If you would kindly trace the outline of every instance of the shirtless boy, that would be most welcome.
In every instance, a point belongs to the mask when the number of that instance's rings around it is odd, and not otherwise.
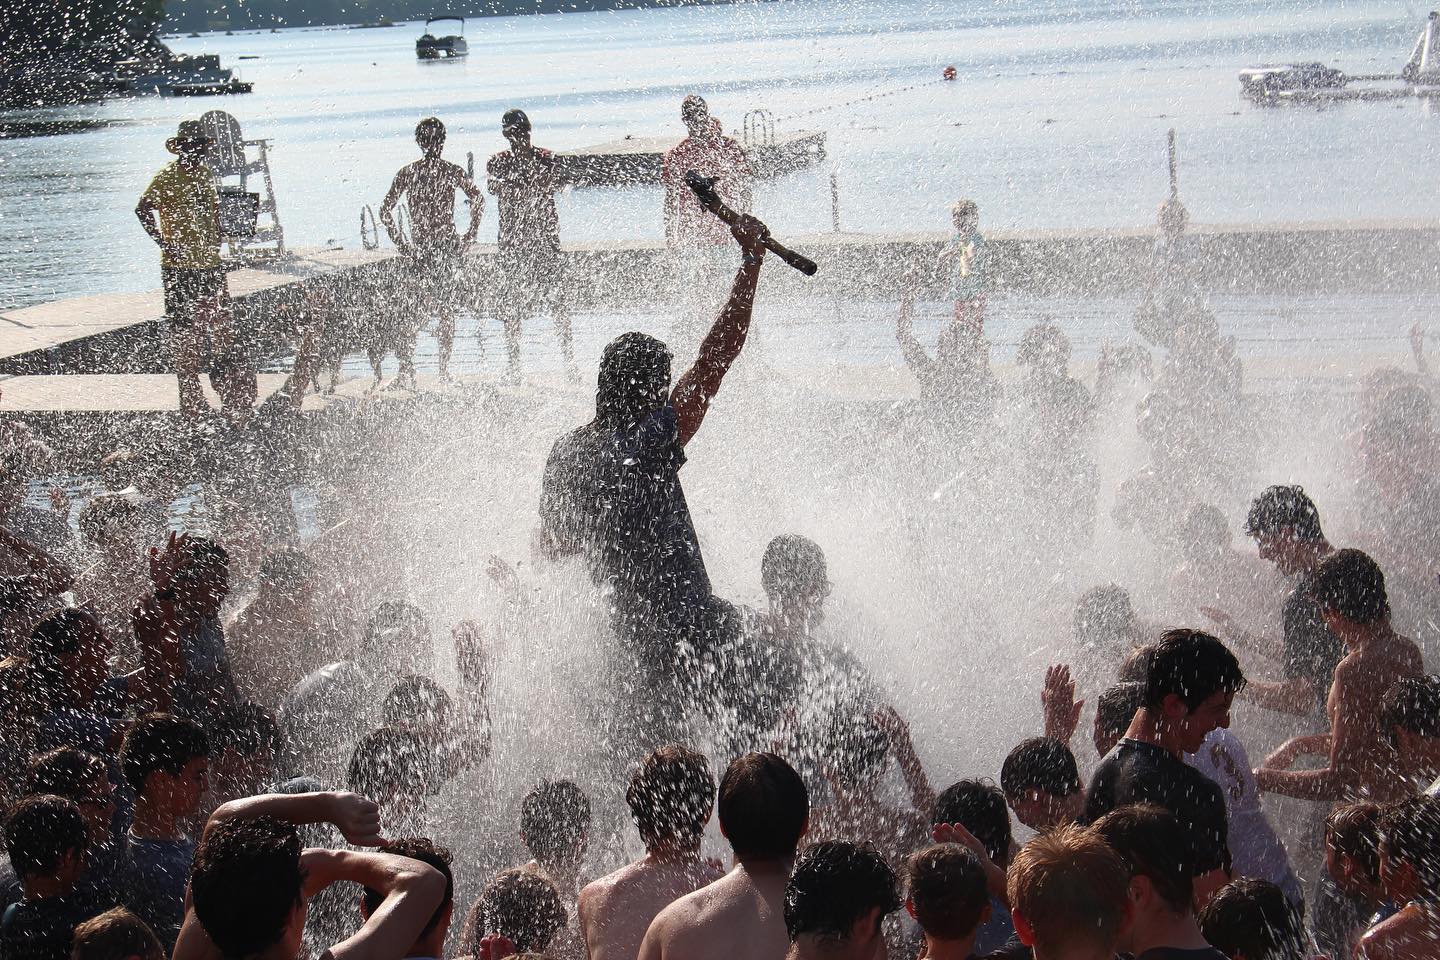
[[[808,824],[809,798],[803,781],[791,766],[775,754],[751,753],[732,762],[720,783],[718,809],[721,831],[733,848],[736,864],[729,874],[666,907],[650,926],[641,945],[639,960],[782,960],[790,946],[784,915],[785,892],[797,851]]]
[[[702,835],[714,809],[716,786],[705,757],[682,745],[668,745],[651,752],[631,777],[625,797],[646,849],[646,856],[586,886],[580,893],[578,907],[580,926],[590,960],[632,960],[638,955],[645,933],[657,915],[675,900],[719,879],[723,872],[699,857]]]

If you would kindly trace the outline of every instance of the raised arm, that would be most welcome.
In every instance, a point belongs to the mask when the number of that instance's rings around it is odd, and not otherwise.
[[[752,216],[742,215],[731,231],[744,254],[744,260],[736,276],[729,299],[702,342],[696,362],[679,380],[670,398],[677,414],[680,444],[685,446],[698,430],[726,374],[744,346],[751,323],[755,292],[765,252],[764,242],[766,235],[763,225]]]
[[[467,230],[463,237],[463,242],[467,244],[472,243],[476,239],[484,210],[485,198],[473,179],[462,172],[457,184],[469,201],[469,222]]]
[[[53,596],[70,589],[74,581],[74,575],[70,567],[56,559],[39,546],[21,537],[6,527],[0,525],[0,544],[20,557],[27,565],[29,572],[25,577],[25,590],[37,597]]]
[[[371,914],[358,932],[325,952],[321,960],[390,960],[404,956],[426,927],[443,897],[446,882],[440,872],[427,864],[409,858],[381,853],[357,853],[345,851],[324,851],[325,858],[331,860],[335,879],[351,881],[384,894],[385,899]]]
[[[379,805],[352,792],[321,792],[304,794],[267,794],[238,799],[223,804],[212,813],[206,824],[207,831],[220,822],[235,819],[251,819],[266,816],[296,824],[329,823],[337,827],[348,842],[358,846],[379,846],[385,843],[381,833]]]
[[[1298,754],[1324,746],[1322,737],[1297,738],[1271,756],[1261,768],[1255,771],[1258,788],[1263,791],[1306,800],[1337,800],[1361,786],[1361,770],[1366,752],[1374,748],[1374,744],[1357,725],[1352,709],[1347,707],[1347,698],[1354,698],[1353,681],[1337,671],[1336,687],[1331,692],[1332,702],[1339,704],[1329,742],[1329,761],[1324,768],[1298,771],[1278,768],[1290,765]]]

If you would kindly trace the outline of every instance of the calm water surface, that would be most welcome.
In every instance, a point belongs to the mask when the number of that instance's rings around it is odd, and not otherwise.
[[[0,307],[92,292],[157,287],[157,253],[130,213],[148,179],[168,158],[162,144],[178,120],[218,106],[236,113],[250,137],[269,137],[282,218],[292,244],[358,244],[361,205],[378,205],[395,169],[415,156],[413,125],[427,113],[443,117],[451,131],[448,155],[459,162],[500,149],[499,115],[513,105],[530,112],[540,144],[567,149],[624,136],[679,134],[678,101],[689,90],[704,93],[729,128],[757,106],[774,111],[782,129],[819,128],[829,132],[829,163],[767,184],[757,194],[760,213],[790,231],[830,229],[829,173],[837,171],[846,230],[937,230],[946,227],[945,205],[961,194],[977,198],[988,227],[1136,226],[1149,222],[1166,188],[1164,133],[1173,125],[1181,137],[1183,191],[1197,221],[1219,222],[1437,216],[1440,204],[1431,183],[1440,120],[1419,102],[1338,105],[1325,109],[1260,109],[1240,100],[1235,71],[1262,60],[1320,59],[1357,73],[1399,69],[1424,16],[1405,4],[1228,0],[1214,3],[1008,0],[984,5],[910,0],[783,0],[712,7],[471,20],[468,60],[418,64],[412,52],[418,25],[373,30],[302,30],[173,40],[176,51],[217,53],[256,85],[254,95],[216,100],[138,99],[36,114],[109,121],[110,125],[79,134],[0,142]],[[659,188],[577,190],[561,198],[562,234],[567,241],[660,236]],[[957,82],[938,81],[945,64],[957,66]]]

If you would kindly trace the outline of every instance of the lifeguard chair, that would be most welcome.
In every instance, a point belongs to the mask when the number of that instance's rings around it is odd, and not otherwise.
[[[285,254],[283,230],[278,217],[273,182],[268,163],[268,139],[245,140],[237,119],[225,111],[213,110],[199,118],[214,142],[206,161],[215,178],[220,197],[220,215],[222,232],[230,257],[238,259],[277,258]],[[251,179],[259,177],[263,191],[251,189]],[[247,153],[247,149],[254,149],[254,160]]]

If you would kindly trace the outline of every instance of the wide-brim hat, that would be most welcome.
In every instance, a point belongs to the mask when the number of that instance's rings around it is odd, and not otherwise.
[[[200,141],[207,145],[214,142],[213,138],[202,123],[198,120],[184,120],[178,126],[176,135],[166,141],[166,148],[169,152],[179,154],[179,144],[183,141]]]

